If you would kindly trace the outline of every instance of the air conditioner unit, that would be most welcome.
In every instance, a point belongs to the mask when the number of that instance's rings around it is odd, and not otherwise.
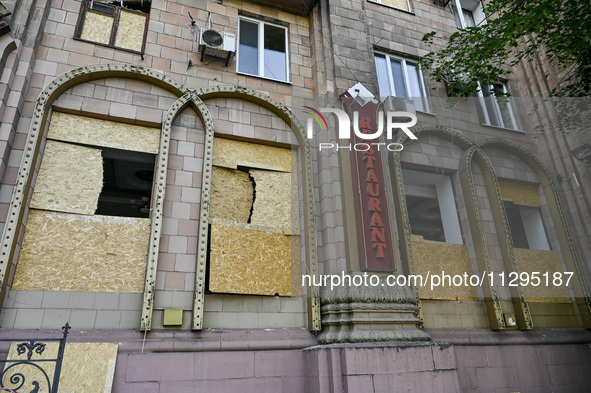
[[[386,114],[386,112],[408,112],[413,114],[417,114],[415,109],[413,100],[402,97],[387,96],[383,102],[383,110]]]
[[[223,32],[210,28],[202,27],[200,31],[199,46],[199,51],[201,54],[201,61],[203,61],[204,55],[216,57],[225,58],[227,66],[231,58],[235,53],[236,39],[234,34]]]

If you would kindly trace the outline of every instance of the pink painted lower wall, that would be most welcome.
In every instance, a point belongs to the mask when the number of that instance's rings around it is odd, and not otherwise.
[[[375,393],[410,392],[586,392],[591,384],[591,332],[578,329],[541,329],[530,332],[494,332],[483,330],[431,330],[432,342],[402,342],[316,345],[315,336],[304,330],[277,329],[270,331],[210,331],[199,333],[162,331],[149,333],[144,342],[142,334],[130,331],[72,332],[68,341],[115,342],[120,344],[112,392],[172,393],[187,392],[229,393]],[[39,332],[9,330],[0,332],[0,338],[39,336]],[[1,353],[7,353],[7,348],[2,342]]]

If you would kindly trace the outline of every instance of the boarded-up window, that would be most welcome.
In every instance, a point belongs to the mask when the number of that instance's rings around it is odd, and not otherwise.
[[[159,142],[159,130],[61,113],[54,113],[50,124],[46,146],[30,204],[31,208],[13,285],[14,290],[90,291],[97,292],[142,292],[150,229],[150,202],[152,190],[154,164]]]
[[[295,163],[295,155],[291,150],[217,138],[214,141],[214,150],[210,212],[211,239],[209,269],[209,291],[220,293],[299,296],[300,287],[293,278],[301,275],[299,256],[299,232],[296,182],[292,180],[292,167]]]
[[[505,181],[499,181],[499,185],[509,226],[514,247],[523,249],[550,250],[550,247],[540,211],[541,203],[535,186],[525,184]]]
[[[147,0],[141,1],[96,1],[88,0],[83,3],[75,35],[76,38],[118,48],[125,49],[140,53],[144,51],[151,1]]]

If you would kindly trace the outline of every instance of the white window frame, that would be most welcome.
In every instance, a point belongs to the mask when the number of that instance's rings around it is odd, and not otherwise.
[[[501,108],[496,97],[491,95],[485,96],[482,88],[480,84],[477,93],[478,101],[482,114],[483,120],[485,125],[512,130],[519,130],[513,109],[511,103],[506,95],[508,91],[506,83],[500,81],[497,85],[502,86],[503,99],[507,99],[506,106],[511,124],[505,124]],[[494,111],[494,115],[499,120],[499,125],[496,125],[491,122],[491,114],[490,110]],[[489,91],[495,91],[495,85],[489,85]],[[492,106],[488,106],[485,100],[487,99],[491,100]]]
[[[383,56],[386,60],[388,79],[391,95],[395,97],[401,97],[396,95],[394,82],[391,65],[391,59],[397,60],[401,62],[404,79],[405,87],[405,98],[410,101],[414,101],[411,99],[419,97],[412,97],[408,90],[410,85],[406,66],[407,62],[418,67],[419,85],[422,97],[423,110],[416,110],[420,112],[430,113],[430,107],[424,80],[421,68],[418,66],[417,61],[407,59],[403,57],[391,55],[383,52],[376,52],[374,54],[374,64],[376,56]],[[377,74],[377,63],[375,67]],[[379,96],[383,97],[380,91]],[[378,81],[378,90],[380,87]]]
[[[502,111],[496,97],[488,96],[484,95],[482,87],[479,82],[477,93],[478,102],[482,115],[483,124],[490,126],[519,131],[513,108],[510,101],[507,101],[506,106],[511,124],[505,124],[502,114]],[[458,18],[461,26],[457,27],[461,29],[468,27],[465,20],[463,9],[471,11],[474,19],[475,25],[478,26],[486,23],[486,19],[483,11],[481,2],[478,0],[453,0],[454,8],[454,12]],[[496,125],[491,122],[491,114],[489,110],[494,111],[494,115],[499,121],[499,125]],[[498,85],[502,86],[503,95],[508,93],[507,84],[499,81]],[[485,99],[487,98],[491,99],[492,107],[487,106]],[[490,85],[488,91],[494,91],[496,86]]]
[[[270,80],[273,80],[281,82],[291,83],[290,78],[289,33],[288,27],[284,26],[255,19],[240,16],[238,26],[238,45],[236,67],[236,71],[238,74],[254,76]],[[285,64],[286,80],[271,78],[264,75],[264,25],[270,25],[284,30],[285,34],[285,53],[286,57]],[[258,58],[258,74],[254,74],[242,71],[239,70],[240,58],[240,35],[241,21],[246,21],[252,23],[258,24],[258,40],[257,44]]]
[[[460,22],[460,26],[456,26],[462,30],[468,27],[464,17],[463,9],[471,11],[473,16],[476,27],[487,22],[483,11],[481,2],[477,0],[453,0],[455,17],[457,15],[456,25],[458,18]]]

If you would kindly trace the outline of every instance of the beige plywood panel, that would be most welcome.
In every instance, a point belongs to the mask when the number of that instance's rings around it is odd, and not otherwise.
[[[105,15],[90,11],[89,10],[86,14],[80,38],[91,41],[104,44],[109,44],[114,18],[110,16]]]
[[[118,349],[118,344],[102,343],[76,343],[66,343],[60,377],[59,388],[59,393],[111,393]],[[46,380],[39,370],[31,366],[19,365],[12,368],[8,376],[18,372],[23,374],[27,383],[18,392],[29,392],[29,381],[40,381],[39,393],[48,393],[47,384],[41,382]],[[32,360],[53,359],[57,357],[59,343],[53,342],[48,342],[42,354],[33,352]],[[8,356],[9,360],[26,359],[27,353],[18,356],[17,347],[19,341],[11,344]],[[40,362],[39,364],[47,373],[52,383],[55,366],[54,362]]]
[[[142,50],[142,46],[146,21],[146,16],[137,13],[131,12],[121,9],[120,18],[119,20],[115,42],[115,46],[132,50],[138,51],[138,52]]]
[[[250,178],[248,173],[232,169],[222,168],[213,166],[212,171],[211,188],[212,192],[210,202],[209,216],[211,222],[217,219],[246,224],[249,219],[253,202],[253,183]]]
[[[463,276],[466,272],[469,278],[472,272],[467,250],[466,245],[439,242],[426,240],[419,240],[415,237],[412,241],[415,266],[415,273],[426,279],[427,274],[442,276],[443,274],[451,276],[458,275]],[[469,285],[467,286],[462,285],[456,286],[446,281],[445,284],[431,289],[427,282],[419,288],[420,299],[461,300],[478,300],[475,288]]]
[[[51,122],[48,133],[48,138],[58,140],[114,148],[118,149],[157,154],[159,150],[160,129],[116,122],[57,112],[53,112]]]
[[[520,205],[536,207],[540,207],[540,202],[536,187],[530,185],[511,182],[499,181],[499,186],[502,197],[504,199],[512,201],[515,205]]]
[[[140,218],[97,216],[88,216],[31,210],[29,217],[12,289],[19,290],[71,291],[108,292],[143,292],[150,226],[150,219]]]
[[[250,168],[263,169],[286,172],[292,172],[292,152],[288,149],[237,141],[221,138],[214,138],[213,157],[213,165],[229,168],[236,168],[239,166],[244,166]]]
[[[99,197],[103,183],[103,165],[101,150],[48,140],[30,206],[39,209],[92,215],[96,211]]]
[[[549,250],[534,250],[515,248],[515,257],[520,272],[528,273],[529,284],[523,287],[524,294],[527,302],[571,303],[567,287],[565,284],[568,277],[563,274],[564,270],[556,252]],[[540,273],[536,275],[540,278],[539,286],[537,280],[531,278],[533,272]],[[554,273],[561,273],[557,276],[561,278],[561,282],[558,280],[554,281]],[[544,273],[547,273],[548,278],[544,277]],[[571,281],[577,278],[572,277]]]
[[[292,188],[291,173],[265,171],[257,170],[250,170],[249,172],[254,180],[256,193],[251,220],[251,223],[265,226],[279,228],[286,234],[292,234],[297,235],[299,229],[297,224],[299,216],[297,210],[293,212],[292,195]]]
[[[292,260],[291,256],[292,244],[292,238],[282,234],[256,230],[235,225],[211,224],[210,273],[209,289],[213,292],[224,293],[267,295],[276,294],[290,296],[292,288]]]

